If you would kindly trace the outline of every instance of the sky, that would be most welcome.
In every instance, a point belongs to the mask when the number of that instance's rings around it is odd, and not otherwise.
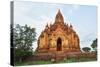
[[[50,23],[53,24],[55,20],[55,17],[59,9],[60,9],[61,12],[64,18],[64,22],[70,25],[71,23],[73,27],[73,28],[76,32],[78,35],[80,39],[80,45],[81,49],[83,47],[92,47],[89,45],[91,45],[93,40],[97,38],[97,7],[95,6],[86,5],[70,4],[59,4],[55,3],[57,4],[51,3],[39,3],[28,1],[15,1],[14,4],[14,24],[19,24],[23,26],[26,24],[29,26],[34,27],[32,28],[36,28],[36,34],[37,32],[36,36],[37,40],[40,34],[42,30],[43,31],[47,23],[50,24]],[[34,51],[36,49],[37,45],[37,41],[33,43],[33,45]]]

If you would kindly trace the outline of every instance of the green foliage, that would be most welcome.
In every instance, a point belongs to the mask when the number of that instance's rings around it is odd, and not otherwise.
[[[92,49],[88,47],[83,47],[82,49],[84,52],[88,52]]]
[[[17,61],[22,61],[23,58],[28,56],[32,55],[33,50],[32,52],[33,47],[32,49],[32,43],[36,40],[35,36],[36,38],[35,28],[28,27],[27,25],[23,26],[21,26],[18,24],[17,24],[14,29],[13,32],[14,30],[14,39],[13,37],[14,41],[13,39],[14,48],[14,52],[15,60],[17,59]]]
[[[51,61],[47,61],[42,60],[38,61],[34,61],[22,62],[16,62],[15,66],[16,64],[16,66],[29,65],[34,65],[47,64],[52,64],[52,62]]]
[[[93,40],[93,43],[91,45],[91,46],[93,49],[93,50],[97,51],[97,39]]]

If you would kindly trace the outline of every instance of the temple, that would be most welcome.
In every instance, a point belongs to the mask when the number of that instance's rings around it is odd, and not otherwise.
[[[58,14],[56,14],[54,23],[52,24],[47,24],[44,30],[45,31],[42,31],[38,39],[38,46],[36,50],[38,53],[42,53],[55,52],[67,52],[65,53],[70,52],[79,52],[80,50],[80,40],[78,35],[73,28],[73,26],[71,24],[69,25],[64,22],[64,20],[63,16],[60,11],[59,9],[57,13]]]

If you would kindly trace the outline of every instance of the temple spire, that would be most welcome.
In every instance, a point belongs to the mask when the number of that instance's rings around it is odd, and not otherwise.
[[[55,22],[58,23],[64,23],[64,20],[60,10],[59,8],[55,18]]]

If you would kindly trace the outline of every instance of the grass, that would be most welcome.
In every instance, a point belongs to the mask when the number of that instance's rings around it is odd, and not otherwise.
[[[34,65],[47,64],[51,64],[53,62],[49,61],[45,61],[41,60],[39,61],[35,61],[23,62],[19,62],[15,63],[15,66],[18,66],[21,65],[19,66],[24,65]]]
[[[83,62],[92,61],[96,61],[98,59],[94,58],[83,58],[85,57],[79,59],[79,60],[76,58],[67,58],[69,59],[65,58],[65,59],[58,62],[55,62],[56,63],[68,63],[79,62]],[[39,61],[35,61],[23,62],[19,63],[21,62],[16,62],[15,65],[16,66],[29,65],[34,65],[47,64],[53,64],[55,63],[50,61],[45,61],[41,60]]]

